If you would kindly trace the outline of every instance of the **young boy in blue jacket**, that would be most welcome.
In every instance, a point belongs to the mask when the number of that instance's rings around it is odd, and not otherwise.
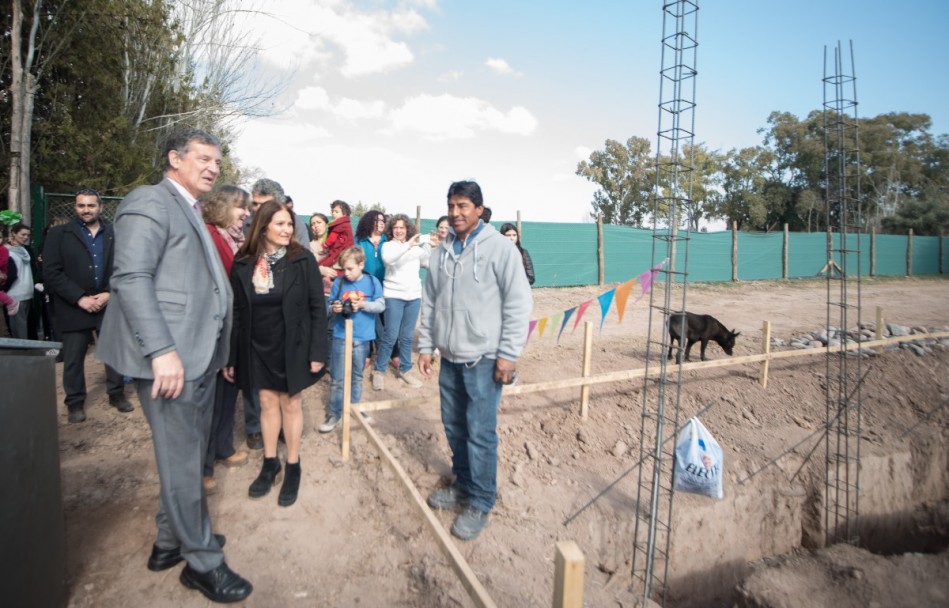
[[[366,259],[362,247],[352,246],[340,253],[339,260],[344,275],[334,280],[329,297],[331,309],[335,313],[330,363],[331,387],[330,406],[325,420],[318,430],[322,433],[328,433],[335,429],[342,416],[345,355],[345,321],[351,318],[353,322],[353,339],[351,385],[351,402],[356,405],[361,399],[364,369],[371,342],[375,339],[376,316],[385,310],[382,284],[374,276],[362,273]]]

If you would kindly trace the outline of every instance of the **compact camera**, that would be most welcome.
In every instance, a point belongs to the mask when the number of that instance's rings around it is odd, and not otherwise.
[[[344,318],[348,318],[352,316],[354,312],[352,300],[346,300],[341,302],[342,308],[341,314],[342,314]]]

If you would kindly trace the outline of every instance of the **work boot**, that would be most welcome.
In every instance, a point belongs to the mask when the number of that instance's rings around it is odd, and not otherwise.
[[[300,462],[292,463],[286,463],[286,469],[282,486],[278,496],[278,505],[284,507],[291,506],[297,500],[298,492],[301,476],[301,471]]]
[[[86,417],[83,407],[77,407],[75,408],[69,408],[68,413],[68,421],[71,423],[80,423],[86,421]]]

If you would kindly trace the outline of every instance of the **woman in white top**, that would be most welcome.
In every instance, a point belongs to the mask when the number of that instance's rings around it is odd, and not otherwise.
[[[381,337],[372,375],[373,390],[383,390],[385,370],[395,344],[398,342],[400,363],[397,377],[408,385],[416,388],[423,385],[412,370],[413,365],[411,356],[414,332],[420,309],[421,291],[420,268],[428,266],[430,247],[427,243],[420,246],[421,238],[414,223],[405,214],[395,214],[387,221],[385,231],[386,241],[381,248],[381,255],[385,268],[383,294],[386,300],[386,307],[384,324],[385,330]]]

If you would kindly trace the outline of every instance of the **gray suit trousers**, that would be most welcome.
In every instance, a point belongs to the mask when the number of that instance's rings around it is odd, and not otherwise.
[[[158,531],[155,545],[162,549],[180,547],[182,556],[193,569],[199,572],[206,572],[219,566],[224,560],[223,551],[213,536],[206,498],[202,486],[203,461],[207,448],[213,409],[216,372],[210,371],[194,381],[186,381],[179,399],[151,398],[153,381],[149,379],[137,379],[136,385],[141,405],[151,428],[160,485],[159,507],[156,519]]]

